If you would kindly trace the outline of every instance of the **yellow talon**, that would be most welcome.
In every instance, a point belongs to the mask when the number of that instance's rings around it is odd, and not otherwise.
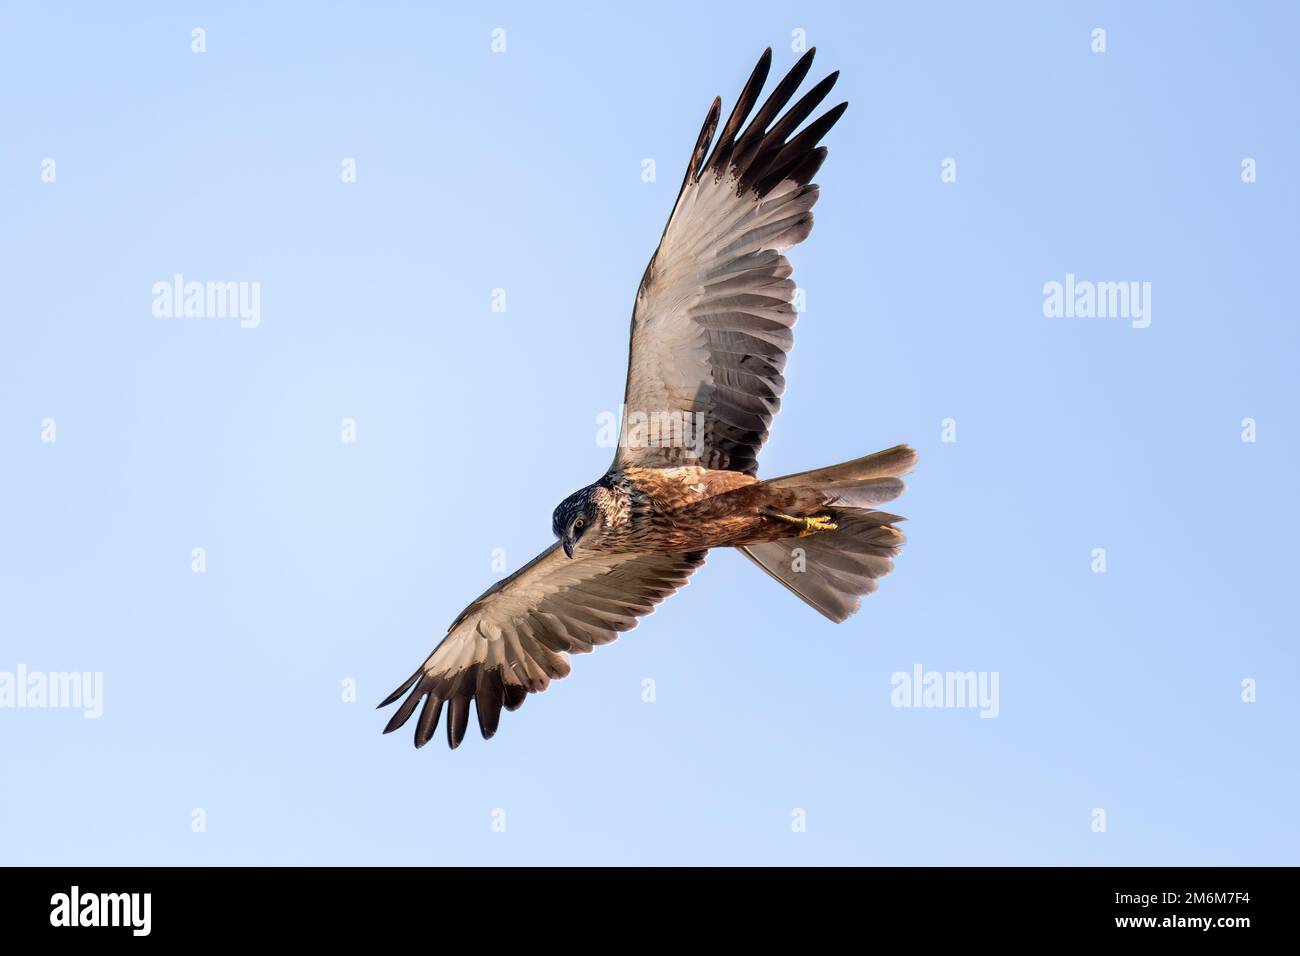
[[[827,516],[818,516],[805,518],[792,516],[770,510],[762,512],[768,516],[799,528],[799,537],[808,536],[820,532],[837,530],[838,526]]]
[[[799,537],[808,536],[820,532],[837,530],[838,526],[828,517],[823,516],[803,518],[803,530],[799,533]]]

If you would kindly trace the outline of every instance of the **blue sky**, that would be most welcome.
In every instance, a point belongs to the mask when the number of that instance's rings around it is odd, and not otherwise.
[[[824,4],[756,2],[736,10],[695,5],[444,8],[234,4],[8,5],[0,16],[0,249],[7,303],[0,363],[0,671],[102,673],[104,711],[0,707],[2,864],[516,863],[1243,864],[1298,862],[1297,647],[1296,221],[1297,13],[1282,4]],[[836,68],[850,109],[831,134],[813,236],[790,254],[807,299],[763,475],[834,463],[905,441],[922,457],[901,501],[909,543],[894,573],[846,625],[827,623],[733,553],[715,553],[689,587],[614,645],[574,660],[573,675],[504,718],[497,738],[415,752],[372,706],[417,666],[463,606],[492,582],[548,544],[551,507],[607,467],[596,420],[621,398],[631,302],[712,96],[729,107],[764,46],[783,72],[801,39],[819,48],[814,78]],[[155,316],[151,288],[178,273],[197,281],[259,283],[259,321]],[[893,707],[892,675],[914,669],[998,675],[999,712]],[[1150,326],[1119,318],[1047,318],[1043,288],[1067,280],[1150,283]]]

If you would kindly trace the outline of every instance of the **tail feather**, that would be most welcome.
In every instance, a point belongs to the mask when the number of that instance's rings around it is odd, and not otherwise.
[[[903,519],[880,512],[866,512],[846,518],[837,516],[838,530],[741,547],[740,551],[799,598],[832,621],[842,622],[858,610],[861,598],[876,589],[878,580],[893,569],[893,560],[905,542],[904,535],[889,523]]]
[[[899,445],[886,450],[841,464],[771,479],[765,482],[775,487],[785,487],[793,485],[827,485],[841,482],[890,477],[897,478],[910,472],[916,466],[917,456],[915,450],[906,445]]]
[[[894,477],[883,477],[852,481],[839,482],[815,487],[821,492],[826,507],[835,508],[870,509],[877,505],[884,504],[900,496],[905,489],[905,484],[901,479]]]
[[[843,464],[778,478],[764,483],[797,492],[799,500],[819,503],[837,525],[836,530],[740,547],[744,554],[802,600],[834,622],[842,622],[858,610],[862,597],[876,590],[878,579],[889,573],[906,540],[893,524],[905,520],[896,515],[871,509],[895,498],[905,489],[899,477],[914,468],[917,454],[910,448],[902,445]]]

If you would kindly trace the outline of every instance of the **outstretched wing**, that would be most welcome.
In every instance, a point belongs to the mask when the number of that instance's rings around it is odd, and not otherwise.
[[[778,119],[811,66],[814,50],[808,50],[741,132],[763,88],[771,61],[771,49],[762,55],[707,160],[706,155],[719,120],[720,100],[715,100],[699,136],[666,230],[641,282],[633,314],[623,433],[614,466],[671,467],[687,463],[756,474],[757,458],[784,389],[783,369],[793,341],[795,287],[784,251],[802,241],[811,231],[818,188],[809,183],[828,153],[817,144],[848,106],[841,102],[795,134],[831,90],[838,72],[821,81]]]
[[[566,677],[571,669],[567,654],[590,652],[594,646],[609,643],[681,586],[703,562],[706,553],[619,555],[583,554],[568,559],[555,544],[511,576],[500,581],[465,609],[420,669],[378,706],[387,706],[411,690],[384,730],[386,734],[404,725],[423,698],[424,705],[415,728],[415,746],[422,747],[433,735],[445,702],[448,706],[447,736],[450,747],[458,747],[467,729],[470,700],[474,700],[482,737],[494,736],[502,709],[517,710],[529,693],[545,691],[551,679]]]

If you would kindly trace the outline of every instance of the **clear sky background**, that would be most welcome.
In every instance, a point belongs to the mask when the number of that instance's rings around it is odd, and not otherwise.
[[[0,862],[32,864],[616,863],[1113,864],[1300,863],[1297,673],[1297,191],[1300,16],[1291,4],[752,4],[524,5],[6,4],[0,18],[0,263],[5,297],[0,372],[0,670],[102,671],[105,713],[0,709]],[[595,421],[621,399],[632,298],[712,96],[730,106],[764,46],[784,73],[799,29],[818,50],[814,79],[836,68],[850,109],[830,135],[814,234],[790,255],[807,298],[763,475],[828,465],[906,440],[922,459],[900,503],[910,541],[894,573],[846,625],[831,625],[732,552],[715,552],[687,589],[617,643],[574,660],[573,675],[504,718],[496,739],[415,751],[372,707],[418,665],[464,605],[495,580],[494,548],[513,570],[550,542],[550,509],[608,466]],[[154,317],[151,286],[178,273],[192,280],[261,282],[261,322]],[[1151,321],[1045,318],[1042,288],[1066,277],[1151,283]],[[998,673],[1001,713],[892,707],[891,674],[923,669]],[[206,29],[206,53],[191,52],[193,27]],[[1258,182],[1242,183],[1242,159],[1255,159]]]

